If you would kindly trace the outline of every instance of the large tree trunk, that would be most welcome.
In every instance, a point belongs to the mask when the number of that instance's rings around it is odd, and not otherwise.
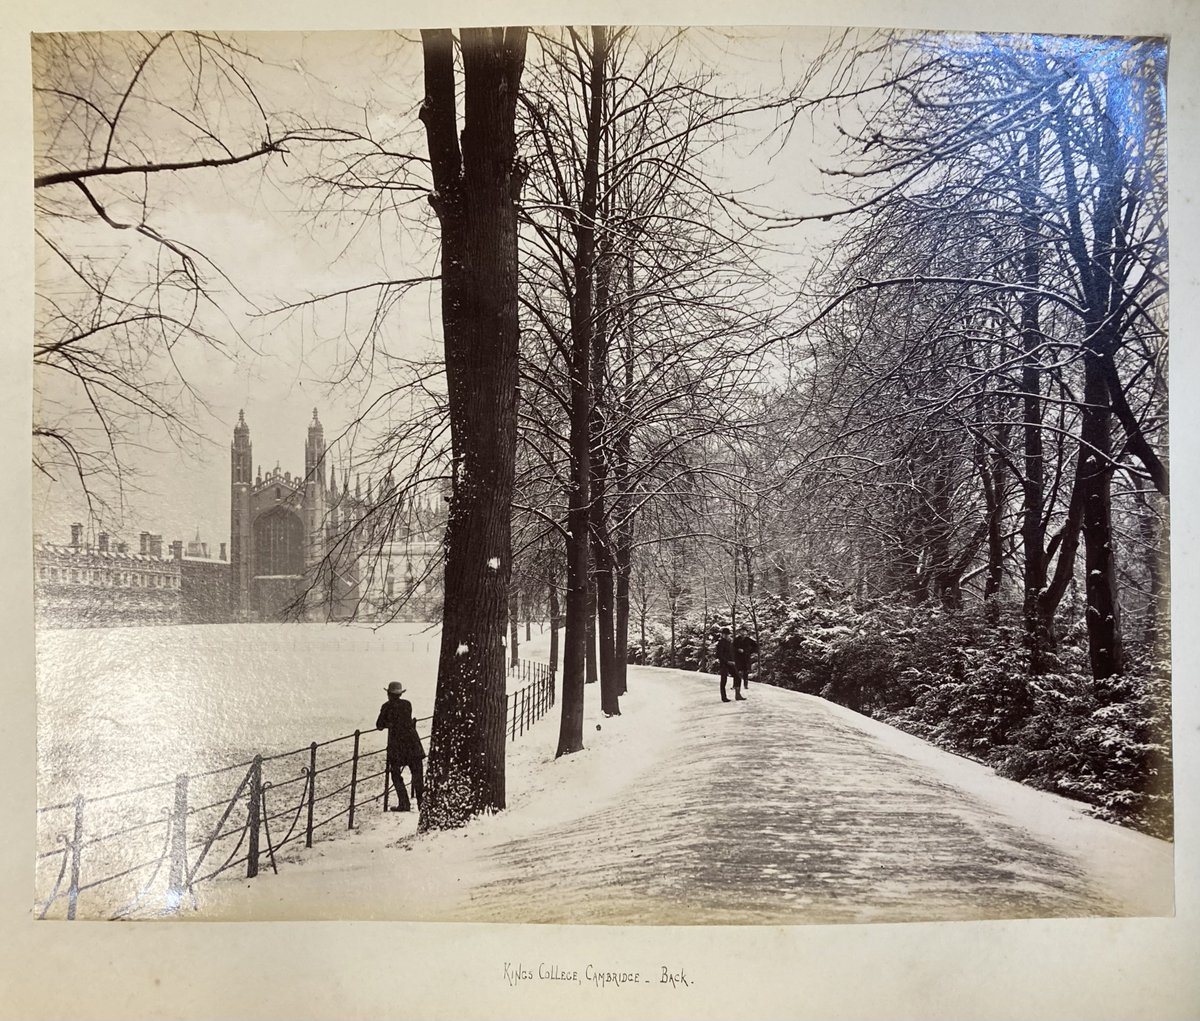
[[[1124,656],[1117,588],[1116,562],[1111,507],[1111,417],[1108,388],[1099,359],[1089,352],[1084,357],[1085,379],[1081,432],[1082,454],[1087,466],[1081,477],[1083,518],[1082,528],[1085,546],[1085,571],[1086,621],[1089,639],[1089,657],[1094,678],[1101,679],[1124,672]]]
[[[1085,612],[1093,677],[1098,680],[1124,672],[1124,663],[1111,502],[1111,481],[1114,467],[1111,433],[1114,398],[1123,403],[1120,379],[1108,370],[1112,355],[1120,345],[1118,309],[1114,305],[1117,278],[1116,243],[1120,233],[1117,207],[1122,188],[1123,153],[1117,139],[1114,119],[1105,117],[1098,126],[1101,144],[1096,161],[1097,184],[1090,238],[1076,222],[1071,249],[1079,266],[1088,313],[1084,322],[1084,381],[1080,433],[1080,466],[1077,485],[1081,487],[1082,532],[1085,546]],[[1064,160],[1069,152],[1069,140],[1063,140]],[[1126,437],[1129,450],[1135,450],[1131,435]],[[1074,188],[1073,176],[1067,186]]]
[[[575,229],[575,289],[571,305],[570,428],[571,480],[568,509],[566,628],[563,679],[563,702],[557,757],[583,749],[583,714],[585,675],[589,641],[590,593],[590,475],[591,352],[593,328],[593,282],[595,267],[595,225],[598,206],[600,137],[603,125],[603,88],[607,41],[606,29],[598,26],[592,28],[593,41],[589,79],[589,103],[583,188]]]
[[[625,258],[623,309],[623,387],[620,399],[622,423],[614,448],[614,487],[617,494],[614,509],[616,528],[615,562],[616,578],[615,656],[618,675],[618,692],[621,696],[627,692],[628,662],[628,637],[630,606],[630,579],[634,529],[630,473],[632,416],[630,404],[634,381],[634,353],[633,317],[634,271],[633,260],[631,256]],[[642,653],[645,653],[645,612],[642,616]]]
[[[559,667],[559,636],[558,631],[561,624],[559,617],[560,612],[557,580],[555,569],[552,565],[547,569],[548,603],[548,613],[551,627],[549,657],[549,665],[552,674],[557,674]]]
[[[1139,530],[1148,581],[1148,588],[1143,627],[1143,640],[1150,655],[1157,656],[1167,655],[1167,639],[1169,635],[1169,594],[1168,575],[1169,565],[1166,553],[1168,546],[1166,517],[1161,514],[1153,493],[1149,499],[1135,479],[1135,502],[1138,508]]]
[[[618,527],[616,557],[615,628],[615,645],[614,654],[619,696],[627,692],[628,638],[630,611],[630,577],[632,553],[632,522],[627,525],[621,523]]]
[[[586,634],[585,676],[585,684],[597,684],[599,680],[599,663],[597,655],[597,641],[596,610],[597,606],[596,583],[593,567],[589,580]],[[594,565],[593,551],[589,549],[589,564]]]
[[[982,442],[977,445],[977,463],[986,510],[986,533],[987,563],[985,573],[984,599],[985,615],[990,622],[995,623],[998,619],[1000,594],[1004,576],[1004,521],[1007,505],[1003,458],[990,451]],[[1007,440],[1007,430],[1003,429],[997,436],[997,445],[1003,448]]]
[[[611,556],[606,553],[603,568],[598,571],[596,584],[597,598],[597,622],[600,684],[602,710],[607,716],[620,715],[619,697],[620,689],[616,665],[615,610],[615,580]]]
[[[1046,672],[1048,655],[1054,643],[1053,616],[1056,606],[1048,606],[1045,596],[1049,566],[1046,548],[1045,485],[1045,457],[1043,428],[1041,355],[1044,336],[1041,329],[1039,288],[1041,271],[1038,199],[1041,171],[1041,148],[1038,132],[1028,133],[1021,195],[1022,217],[1021,225],[1022,239],[1021,276],[1026,289],[1021,296],[1020,338],[1022,353],[1022,426],[1024,470],[1022,484],[1021,530],[1024,558],[1023,579],[1023,615],[1030,674],[1036,676]]]
[[[588,628],[590,579],[589,532],[590,472],[588,464],[589,443],[587,417],[590,395],[586,369],[589,356],[588,346],[575,337],[572,346],[570,447],[571,457],[571,484],[569,493],[565,625],[563,659],[562,703],[559,740],[556,757],[583,749],[583,717]]]
[[[516,99],[524,64],[527,29],[465,29],[461,35],[464,116],[460,150],[455,101],[454,40],[449,30],[423,30],[426,96],[420,112],[426,130],[434,187],[429,199],[441,222],[442,314],[453,469],[446,542],[442,636],[425,793],[420,808],[420,829],[460,826],[476,814],[505,807],[505,751],[506,677],[502,642],[511,569],[510,528],[515,462],[518,348],[516,201],[522,182],[514,172]]]
[[[519,615],[520,609],[518,588],[514,583],[510,588],[508,609],[509,621],[509,667],[516,667],[519,662]]]
[[[596,282],[596,320],[593,332],[592,359],[591,465],[592,477],[591,529],[595,583],[595,602],[602,712],[607,716],[620,715],[619,686],[615,670],[614,605],[614,564],[608,524],[608,488],[609,476],[608,453],[604,433],[606,425],[605,392],[609,344],[611,273],[611,241],[602,236],[598,243]]]

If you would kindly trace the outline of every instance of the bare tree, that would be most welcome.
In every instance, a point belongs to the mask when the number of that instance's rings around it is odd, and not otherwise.
[[[678,33],[614,31],[538,36],[544,58],[529,82],[523,105],[532,161],[523,257],[527,335],[545,340],[530,346],[526,386],[564,414],[540,413],[541,426],[574,430],[557,448],[571,451],[575,468],[583,456],[577,415],[587,406],[588,529],[567,522],[568,543],[586,540],[596,607],[583,613],[583,637],[594,622],[599,648],[601,702],[604,713],[616,716],[624,682],[634,521],[645,501],[662,494],[646,482],[657,464],[664,470],[663,493],[670,489],[668,462],[693,437],[728,424],[740,400],[737,391],[750,386],[773,309],[753,265],[755,220],[707,176],[707,155],[733,133],[738,116],[769,106],[769,100],[720,91],[713,71],[696,64]],[[571,684],[575,630],[568,624],[564,711],[573,733],[577,724]],[[584,636],[582,662],[587,662],[594,643]],[[586,354],[574,348],[583,333],[589,338]],[[577,479],[571,505],[578,507]]]
[[[1076,537],[1084,539],[1088,626],[1094,676],[1103,677],[1123,669],[1111,488],[1114,471],[1129,470],[1166,493],[1166,466],[1154,443],[1164,424],[1154,388],[1165,343],[1162,302],[1165,296],[1164,161],[1161,117],[1161,47],[1152,41],[1095,40],[1080,48],[1073,41],[1031,40],[1025,45],[986,39],[970,44],[921,37],[862,47],[856,55],[870,57],[872,88],[863,88],[837,178],[858,238],[874,237],[878,256],[857,268],[849,285],[836,285],[818,319],[855,300],[877,330],[872,307],[891,307],[884,292],[900,292],[938,315],[956,309],[957,327],[1007,324],[1018,345],[1008,357],[970,368],[933,404],[911,400],[903,412],[921,423],[952,407],[1021,484],[1023,575],[1027,623],[1035,672],[1059,600],[1074,575]],[[1014,456],[1002,434],[1005,413],[1021,426],[1022,451]],[[989,248],[966,252],[958,238],[988,238]],[[986,422],[963,411],[988,399]],[[957,266],[944,260],[946,250],[958,254]],[[1119,425],[1123,443],[1115,445],[1111,431]]]
[[[284,157],[293,143],[323,140],[336,135],[264,110],[254,79],[262,61],[235,42],[212,32],[38,35],[33,38],[37,287],[34,347],[34,467],[47,478],[77,481],[89,505],[120,498],[132,477],[131,452],[157,429],[181,449],[197,435],[194,418],[204,401],[188,382],[186,364],[198,349],[226,356],[237,325],[224,311],[230,302],[243,310],[248,300],[203,251],[157,224],[183,178],[261,168]]]

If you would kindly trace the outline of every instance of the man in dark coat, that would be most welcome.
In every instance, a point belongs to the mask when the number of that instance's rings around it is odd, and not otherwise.
[[[730,701],[727,694],[727,676],[732,675],[734,682],[735,700],[745,700],[741,690],[741,678],[736,661],[736,652],[727,627],[721,630],[715,650],[720,669],[720,685],[722,702]]]
[[[376,724],[376,730],[388,729],[387,764],[397,796],[398,802],[393,811],[411,811],[411,805],[401,771],[404,766],[409,766],[412,780],[412,792],[419,809],[423,793],[423,761],[425,754],[415,723],[411,703],[401,697],[405,689],[400,682],[394,681],[387,686],[388,701],[382,706]]]
[[[742,681],[743,687],[748,689],[752,660],[758,651],[758,643],[746,633],[744,629],[739,629],[738,633],[733,642],[736,662]]]

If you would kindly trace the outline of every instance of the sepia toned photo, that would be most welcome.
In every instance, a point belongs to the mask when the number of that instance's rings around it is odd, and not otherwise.
[[[37,807],[32,916],[45,920],[349,920],[710,926],[1169,916],[1174,912],[1167,310],[1166,39],[851,29],[592,26],[359,32],[118,32],[35,34],[31,40],[34,123],[33,556],[36,625]],[[503,982],[685,982],[669,961],[634,979],[573,961],[513,962]]]

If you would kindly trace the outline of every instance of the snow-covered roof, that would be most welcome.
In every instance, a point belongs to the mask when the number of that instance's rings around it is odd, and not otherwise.
[[[111,548],[106,552],[94,547],[64,545],[48,543],[39,543],[34,545],[34,553],[51,554],[80,559],[95,558],[126,562],[135,562],[162,565],[169,565],[175,562],[174,558],[131,552],[120,553]]]

